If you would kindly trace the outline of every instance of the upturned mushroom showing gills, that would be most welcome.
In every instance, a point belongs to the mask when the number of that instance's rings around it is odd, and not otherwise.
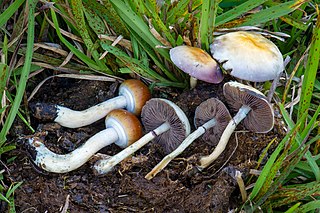
[[[231,116],[228,110],[224,104],[219,100],[215,98],[210,98],[200,104],[197,108],[195,112],[195,119],[194,117],[195,126],[198,127],[195,131],[190,134],[179,146],[179,147],[169,154],[163,158],[163,160],[154,167],[145,177],[146,179],[150,180],[158,173],[166,167],[170,162],[172,160],[179,155],[195,140],[202,135],[204,140],[209,140],[214,143],[220,140],[221,135],[231,118]]]
[[[269,103],[264,95],[259,91],[252,87],[244,85],[240,83],[236,82],[229,82],[224,84],[223,88],[223,92],[227,102],[232,110],[238,110],[237,114],[233,118],[228,124],[222,135],[218,144],[210,155],[202,157],[200,161],[199,169],[203,169],[209,166],[224,150],[228,142],[230,137],[238,124],[243,120],[243,125],[249,130],[256,133],[266,133],[270,131],[273,127],[274,123],[274,115],[272,106]]]
[[[95,165],[94,168],[98,174],[105,174],[111,171],[113,167],[132,154],[141,148],[149,142],[153,140],[161,145],[167,153],[172,151],[189,135],[190,131],[190,125],[188,120],[185,114],[179,107],[169,100],[157,98],[152,98],[154,99],[149,100],[143,108],[141,116],[145,129],[147,133],[137,141],[120,152],[110,158],[98,161]]]
[[[223,68],[228,71],[230,71],[230,75],[240,79],[255,82],[262,82],[275,79],[284,69],[284,63],[282,55],[277,46],[272,42],[261,35],[253,32],[237,31],[239,32],[233,32],[222,35],[214,39],[214,42],[210,46],[211,53],[214,59],[221,63]]]
[[[135,115],[122,109],[117,109],[110,112],[107,116],[105,120],[106,129],[101,131],[93,136],[81,146],[68,154],[56,154],[48,149],[39,138],[29,138],[26,145],[34,163],[39,167],[46,171],[56,173],[64,173],[69,172],[78,168],[88,161],[95,153],[104,147],[114,143],[122,148],[126,147],[139,139],[142,135],[142,125]]]
[[[53,121],[60,124],[62,126],[70,128],[76,128],[88,125],[93,123],[100,119],[104,118],[108,113],[114,109],[124,108],[129,111],[137,115],[140,115],[142,107],[144,106],[145,102],[151,98],[150,92],[148,88],[145,84],[138,80],[134,79],[130,79],[124,81],[119,88],[119,96],[113,98],[105,101],[99,104],[82,111],[77,111],[61,106],[53,104],[38,103],[30,106],[30,107],[33,112],[34,117],[44,120]]]
[[[170,57],[173,63],[184,72],[197,79],[210,83],[216,83],[214,84],[220,83],[223,79],[223,74],[218,64],[208,53],[203,50],[199,48],[188,46],[178,46],[170,49]]]

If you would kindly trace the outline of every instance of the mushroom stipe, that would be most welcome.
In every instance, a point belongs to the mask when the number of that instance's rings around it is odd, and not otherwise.
[[[100,119],[104,118],[108,113],[114,109],[125,108],[130,112],[135,114],[140,115],[142,107],[144,106],[145,102],[151,98],[150,92],[147,86],[140,81],[135,79],[130,79],[124,81],[119,88],[119,96],[113,98],[105,101],[82,111],[77,111],[61,106],[53,104],[40,103],[32,104],[30,106],[31,110],[36,118],[43,120],[49,121],[53,121],[58,123],[62,126],[70,128],[76,128],[88,125],[93,123]]]
[[[156,165],[145,177],[145,178],[149,180],[153,178],[156,174],[163,170],[173,159],[179,155],[195,140],[202,135],[207,139],[210,138],[214,142],[219,140],[222,133],[231,118],[231,116],[228,110],[224,104],[219,100],[215,98],[210,98],[199,105],[196,110],[195,115],[195,126],[199,127],[193,132],[180,144],[178,148],[163,158],[161,162]]]
[[[131,144],[142,136],[142,127],[140,122],[135,115],[122,109],[117,109],[110,112],[106,118],[105,122],[106,126],[106,129],[101,131],[90,138],[82,145],[73,151],[67,154],[57,154],[48,149],[44,144],[42,137],[29,137],[24,144],[33,161],[37,166],[46,171],[56,173],[64,173],[69,172],[78,168],[88,161],[88,159],[94,155],[98,151],[104,147],[114,143],[120,147],[124,148]]]
[[[224,84],[223,91],[225,97],[230,106],[235,110],[239,109],[237,113],[229,123],[222,134],[222,135],[218,144],[210,155],[201,157],[200,161],[200,165],[197,167],[201,170],[207,167],[215,160],[216,160],[225,149],[230,137],[238,124],[243,120],[243,123],[246,128],[253,132],[260,133],[266,133],[270,131],[273,127],[274,123],[274,115],[272,106],[269,103],[266,98],[261,92],[257,90],[252,87],[241,84],[237,82],[229,82]]]
[[[149,142],[153,140],[163,146],[164,150],[171,152],[174,149],[189,135],[190,131],[190,125],[188,120],[185,114],[179,107],[169,100],[157,98],[153,98],[146,103],[142,110],[142,121],[148,133],[141,138],[137,141],[125,149],[110,158],[101,160],[96,163],[94,167],[95,171],[99,174],[105,174],[113,170],[114,166],[141,148]]]

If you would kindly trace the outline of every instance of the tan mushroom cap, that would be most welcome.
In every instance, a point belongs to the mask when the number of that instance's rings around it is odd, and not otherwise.
[[[153,98],[148,101],[142,110],[141,119],[145,129],[147,133],[148,132],[152,131],[167,121],[171,128],[167,131],[157,136],[154,140],[154,142],[158,143],[164,150],[166,154],[171,152],[178,147],[181,143],[189,134],[191,130],[190,124],[187,117],[181,109],[176,105],[172,102],[168,100],[159,98]]]
[[[206,130],[206,131],[202,137],[203,140],[208,142],[209,144],[214,145],[219,141],[222,134],[232,117],[231,116],[227,108],[226,107],[219,99],[215,98],[210,98],[203,102],[196,108],[195,112],[194,123],[196,127],[197,128],[213,118],[215,119],[217,123],[211,128]]]
[[[228,104],[232,110],[237,111],[241,108],[242,105],[248,105],[251,109],[247,116],[244,118],[243,123],[245,127],[249,130],[253,132],[260,133],[264,133],[268,132],[273,128],[274,122],[274,115],[273,108],[262,93],[254,88],[237,82],[229,82],[224,84],[223,88],[223,92]]]
[[[240,79],[255,82],[262,82],[275,79],[279,73],[281,73],[284,69],[284,64],[282,55],[278,48],[274,43],[257,33],[242,31],[233,32],[217,37],[210,46],[211,53],[214,59],[221,63],[223,68],[230,71],[230,75]]]
[[[223,79],[223,74],[218,64],[208,53],[201,49],[196,47],[186,46],[178,46],[170,49],[170,57],[173,63],[184,72],[195,78],[206,82],[213,83],[220,83]]]
[[[135,114],[136,115],[140,115],[141,113],[142,108],[145,104],[151,97],[151,94],[148,88],[144,83],[139,80],[135,79],[130,79],[126,80],[120,85],[119,92],[120,95],[127,95],[128,99],[129,97],[130,99],[133,104],[128,103],[127,110]]]
[[[130,145],[142,137],[143,132],[142,131],[142,126],[138,118],[133,114],[123,109],[115,109],[110,112],[106,117],[105,123],[107,128],[112,126],[112,128],[116,129],[117,133],[118,133],[119,137],[118,141],[114,143],[121,147],[125,147]]]

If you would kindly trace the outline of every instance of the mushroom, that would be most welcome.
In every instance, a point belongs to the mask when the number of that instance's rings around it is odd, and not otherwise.
[[[38,103],[30,106],[33,113],[36,118],[41,119],[57,122],[62,126],[70,128],[76,128],[84,126],[91,124],[100,119],[104,117],[111,111],[114,109],[125,108],[129,111],[137,115],[140,115],[142,107],[144,106],[145,102],[151,98],[150,92],[147,86],[140,81],[135,79],[130,79],[124,81],[119,88],[119,96],[113,98],[105,101],[99,104],[82,111],[77,111],[61,106],[53,104]]]
[[[163,170],[170,162],[172,160],[179,155],[195,140],[202,135],[204,140],[209,140],[214,143],[218,141],[221,135],[228,123],[231,118],[231,116],[228,110],[224,104],[219,100],[215,98],[211,98],[201,103],[197,108],[196,107],[194,122],[197,129],[192,133],[181,143],[179,147],[169,154],[163,158],[163,160],[154,167],[145,177],[145,178],[149,180],[153,178],[156,174]]]
[[[142,122],[144,125],[145,129],[148,133],[142,137],[137,141],[125,149],[110,158],[98,161],[95,165],[94,168],[98,174],[103,174],[107,173],[112,170],[114,166],[141,148],[145,145],[152,140],[155,142],[160,144],[164,149],[166,153],[173,151],[187,136],[190,132],[190,125],[188,120],[186,116],[182,110],[176,105],[172,102],[168,100],[159,98],[153,98],[146,103],[142,110]]]
[[[192,77],[209,83],[216,83],[214,84],[220,83],[223,79],[223,74],[218,64],[208,53],[201,49],[196,47],[186,46],[178,46],[170,49],[170,57],[173,63],[184,72],[188,74]],[[190,87],[193,87],[192,78],[191,79]]]
[[[104,147],[114,143],[122,148],[127,147],[142,136],[142,125],[135,115],[122,109],[117,109],[110,112],[107,116],[105,120],[106,129],[101,131],[90,138],[82,146],[67,154],[57,154],[49,150],[38,137],[30,137],[26,145],[34,163],[45,171],[56,173],[64,173],[69,172],[78,168],[88,161],[88,159],[94,155],[98,151]]]
[[[237,114],[233,118],[228,124],[222,135],[218,144],[210,155],[201,157],[199,169],[203,169],[210,165],[224,150],[226,146],[231,135],[235,129],[238,124],[243,120],[244,126],[249,130],[256,133],[266,133],[270,131],[273,127],[274,123],[274,117],[273,108],[262,93],[254,88],[237,82],[229,82],[224,84],[223,88],[223,92],[226,99],[230,107],[234,110],[238,110]]]
[[[284,64],[282,55],[277,46],[272,42],[261,35],[256,33],[243,31],[238,31],[225,34],[214,39],[214,42],[210,46],[211,53],[214,59],[221,63],[223,68],[226,70],[231,70],[230,75],[240,79],[255,82],[262,82],[275,79],[284,69]]]

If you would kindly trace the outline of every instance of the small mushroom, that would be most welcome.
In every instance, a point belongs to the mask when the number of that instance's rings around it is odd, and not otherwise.
[[[57,154],[49,150],[38,137],[33,138],[29,138],[26,145],[34,163],[45,171],[56,173],[64,173],[69,172],[78,168],[88,161],[88,159],[94,155],[98,151],[104,147],[114,143],[122,148],[127,147],[137,140],[142,136],[142,125],[135,115],[122,109],[116,109],[109,113],[105,120],[106,129],[101,131],[90,138],[82,146],[67,154]]]
[[[154,167],[145,177],[145,178],[149,180],[153,178],[157,174],[165,168],[170,162],[172,160],[179,155],[195,140],[202,135],[204,140],[209,140],[213,143],[219,141],[221,135],[228,123],[231,118],[231,116],[228,110],[224,104],[219,100],[215,98],[210,98],[199,105],[196,109],[194,122],[197,129],[192,133],[181,143],[179,147],[169,154],[163,158],[163,160]]]
[[[196,47],[186,46],[178,46],[170,49],[170,57],[173,63],[184,72],[188,74],[192,77],[203,81],[216,84],[221,82],[223,79],[223,74],[218,64],[208,53],[201,49]]]
[[[238,110],[237,114],[233,118],[228,124],[222,135],[218,144],[210,155],[202,157],[200,160],[200,164],[199,169],[203,169],[209,166],[224,150],[228,142],[231,135],[235,129],[238,124],[243,120],[244,126],[249,130],[256,133],[266,133],[270,131],[273,127],[274,123],[274,117],[273,108],[262,93],[254,88],[237,82],[229,82],[224,84],[223,91],[225,97],[230,107],[234,110]]]
[[[182,110],[176,105],[172,102],[168,100],[159,98],[153,98],[146,103],[142,110],[142,122],[144,125],[145,129],[148,133],[131,145],[117,154],[105,160],[100,160],[95,164],[94,168],[98,174],[104,174],[110,172],[113,168],[117,164],[141,148],[145,145],[152,140],[157,143],[161,145],[167,153],[172,151],[189,135],[190,131],[190,125],[188,120],[186,116]]]
[[[135,79],[131,79],[123,81],[119,88],[119,96],[113,98],[105,101],[99,104],[82,111],[77,111],[61,106],[53,104],[38,103],[30,106],[33,113],[36,118],[44,120],[53,121],[58,123],[62,126],[70,128],[76,128],[88,125],[93,123],[100,119],[104,118],[108,113],[114,109],[125,108],[129,111],[137,115],[140,115],[142,107],[144,106],[145,102],[151,98],[150,92],[147,86],[140,81]]]
[[[238,31],[225,34],[214,39],[214,42],[210,46],[211,53],[214,59],[221,63],[223,68],[230,71],[230,75],[240,79],[255,82],[262,82],[275,79],[284,69],[284,63],[282,55],[277,46],[272,42],[261,35],[256,33],[243,31]]]

